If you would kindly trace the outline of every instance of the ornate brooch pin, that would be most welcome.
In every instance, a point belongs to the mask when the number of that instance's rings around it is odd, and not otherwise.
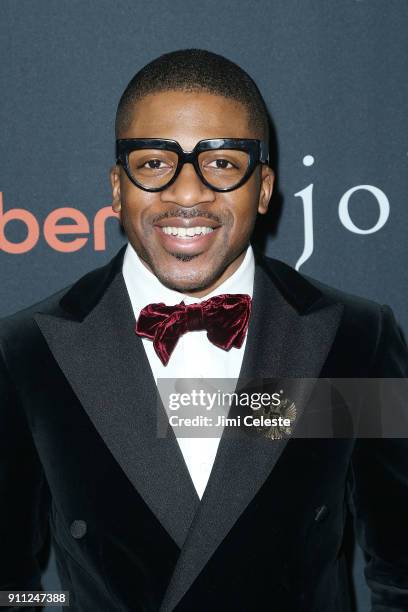
[[[281,439],[292,434],[292,428],[296,420],[297,412],[295,402],[287,398],[281,397],[279,405],[273,405],[263,406],[257,411],[253,419],[253,427],[256,432],[260,433],[264,437],[274,440]]]

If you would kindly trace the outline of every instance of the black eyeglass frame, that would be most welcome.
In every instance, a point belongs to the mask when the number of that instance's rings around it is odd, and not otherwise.
[[[199,141],[191,152],[184,151],[178,141],[166,139],[125,138],[116,140],[116,163],[121,164],[129,179],[134,185],[145,191],[152,192],[159,192],[164,190],[174,183],[185,163],[192,163],[202,182],[211,189],[218,192],[228,192],[236,189],[243,185],[250,177],[258,163],[269,164],[269,152],[267,144],[263,141],[256,139],[240,139],[232,138],[204,139]],[[232,187],[220,188],[215,187],[206,180],[200,169],[198,161],[198,154],[213,149],[225,149],[246,151],[249,155],[249,161],[247,169],[241,180]],[[178,154],[178,163],[174,174],[168,183],[160,187],[154,188],[148,188],[139,183],[132,175],[129,166],[129,153],[140,149],[153,149],[173,151]]]

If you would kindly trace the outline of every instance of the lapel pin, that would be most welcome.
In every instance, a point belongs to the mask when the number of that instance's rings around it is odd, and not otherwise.
[[[288,437],[292,434],[292,428],[296,420],[297,412],[295,402],[282,396],[278,405],[272,405],[263,406],[257,411],[253,419],[253,428],[264,437],[269,439],[276,440]]]

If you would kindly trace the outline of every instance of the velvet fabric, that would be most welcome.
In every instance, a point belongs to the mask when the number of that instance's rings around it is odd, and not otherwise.
[[[70,591],[72,612],[351,612],[346,556],[347,526],[352,525],[366,559],[365,575],[372,594],[371,612],[406,612],[408,608],[408,443],[406,439],[302,439],[230,438],[223,433],[208,484],[200,501],[171,427],[166,438],[157,436],[158,403],[154,381],[141,338],[134,333],[135,319],[121,271],[125,245],[110,262],[49,298],[0,322],[0,590],[41,589],[41,569],[51,541],[63,589]],[[408,352],[390,308],[336,290],[296,272],[282,262],[257,255],[253,298],[239,385],[266,378],[299,377],[297,414],[307,413],[313,378],[399,378],[408,376]]]
[[[163,303],[150,304],[142,309],[138,318],[135,331],[139,336],[151,339],[156,352],[162,363],[166,365],[178,341],[179,337],[189,331],[202,330],[207,330],[207,339],[220,348],[227,351],[234,347],[240,348],[244,340],[248,326],[251,307],[251,296],[244,294],[220,294],[196,304],[185,305],[183,301],[175,306],[168,306]]]

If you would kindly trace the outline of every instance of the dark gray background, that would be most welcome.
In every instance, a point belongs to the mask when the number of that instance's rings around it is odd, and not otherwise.
[[[283,204],[277,230],[267,241],[266,252],[295,266],[303,251],[304,235],[302,199],[294,195],[313,183],[314,251],[300,271],[342,289],[391,305],[405,333],[408,329],[407,289],[408,155],[407,131],[408,5],[407,0],[200,0],[145,1],[85,0],[1,0],[1,58],[1,164],[0,185],[5,211],[21,207],[34,214],[42,230],[38,243],[27,253],[10,255],[0,242],[1,284],[0,316],[9,314],[67,285],[89,270],[106,262],[125,241],[114,218],[106,223],[106,250],[94,251],[92,235],[82,249],[72,253],[59,253],[46,243],[42,229],[46,216],[55,209],[69,206],[83,211],[91,224],[97,211],[111,202],[108,172],[113,161],[114,145],[113,120],[119,96],[134,73],[147,62],[164,52],[187,47],[199,47],[218,52],[237,62],[255,78],[265,98],[275,123],[279,150],[279,197],[272,200],[277,209]],[[390,214],[381,230],[362,235],[342,226],[338,213],[339,201],[347,189],[368,184],[381,190],[389,202]],[[375,197],[362,188],[350,198],[349,213],[356,226],[367,230],[378,221],[379,205]],[[24,224],[16,220],[6,224],[5,235],[9,241],[22,242],[26,234]],[[355,569],[361,610],[369,609],[358,557]],[[315,164],[306,167],[302,160],[312,154]],[[54,586],[53,567],[47,575],[47,585]]]

